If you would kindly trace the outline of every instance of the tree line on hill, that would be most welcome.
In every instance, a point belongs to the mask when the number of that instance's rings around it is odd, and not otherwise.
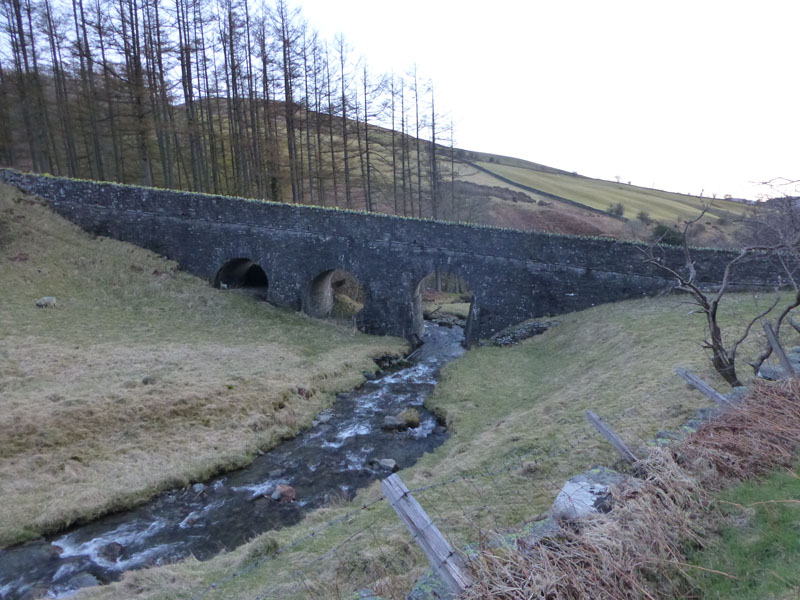
[[[52,0],[0,0],[0,162],[8,166],[67,176],[309,204],[334,206],[422,217],[460,219],[455,198],[452,124],[444,129],[435,107],[433,83],[421,81],[415,66],[406,76],[372,73],[365,58],[355,58],[341,34],[328,44],[287,1],[219,0],[73,0],[71,6]]]

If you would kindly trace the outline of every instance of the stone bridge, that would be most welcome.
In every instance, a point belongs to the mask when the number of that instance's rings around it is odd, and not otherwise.
[[[54,210],[89,232],[133,243],[179,262],[180,267],[217,285],[226,283],[257,286],[269,302],[324,317],[331,307],[331,273],[339,268],[354,275],[365,289],[364,309],[356,316],[359,329],[369,333],[395,335],[415,341],[422,328],[420,281],[437,269],[464,278],[475,296],[467,329],[467,342],[483,338],[522,320],[578,310],[602,303],[660,293],[673,284],[662,271],[644,263],[641,247],[633,243],[507,230],[328,209],[24,174],[0,169],[0,180],[48,200]],[[751,257],[737,265],[732,279],[739,288],[774,287],[779,272],[762,257]],[[720,281],[724,265],[733,255],[724,251],[698,250],[693,253],[700,283],[712,287]],[[682,256],[678,249],[661,248],[662,261],[680,268]]]

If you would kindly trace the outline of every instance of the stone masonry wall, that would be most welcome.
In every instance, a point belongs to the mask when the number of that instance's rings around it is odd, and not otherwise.
[[[25,174],[0,169],[0,180],[49,201],[55,211],[92,233],[134,243],[177,261],[183,269],[212,282],[221,267],[235,258],[248,258],[262,266],[269,279],[268,300],[300,310],[307,305],[311,281],[325,271],[338,268],[351,272],[363,285],[366,295],[365,309],[358,315],[360,328],[371,333],[398,335],[413,339],[419,332],[412,303],[420,281],[437,267],[465,278],[475,295],[476,321],[469,327],[472,337],[484,337],[524,319],[582,309],[600,303],[658,293],[673,284],[662,271],[643,262],[642,246],[628,242],[506,230],[216,196]],[[763,257],[751,256],[736,266],[731,280],[741,288],[775,287],[780,268]],[[718,284],[732,253],[714,250],[698,250],[693,253],[700,283],[709,286]],[[678,248],[661,248],[662,261],[679,268],[684,260]]]

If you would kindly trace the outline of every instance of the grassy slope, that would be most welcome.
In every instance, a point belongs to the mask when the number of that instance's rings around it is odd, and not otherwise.
[[[493,469],[531,458],[540,459],[536,467],[525,474],[504,471],[487,478],[470,479],[417,494],[444,533],[457,545],[477,540],[476,525],[492,528],[516,525],[547,508],[565,479],[593,464],[613,464],[617,461],[608,444],[584,424],[584,410],[591,408],[600,414],[635,450],[662,429],[676,429],[709,401],[697,393],[689,391],[673,371],[678,366],[686,367],[723,389],[697,344],[702,335],[702,319],[674,297],[617,303],[559,317],[560,325],[513,348],[479,347],[448,366],[428,405],[445,413],[453,435],[447,443],[400,475],[413,488],[447,480],[459,474]],[[388,598],[402,598],[416,577],[422,573],[426,564],[391,510],[381,503],[331,528],[211,591],[205,598],[250,598],[281,581],[278,597],[348,598],[352,588],[369,585]],[[247,546],[204,563],[192,562],[127,574],[122,584],[85,593],[90,597],[166,598],[191,594],[247,564],[267,547],[295,543],[321,524],[345,514],[381,495],[375,484],[360,493],[352,503],[332,506],[310,515],[301,525],[264,535]],[[754,310],[752,298],[744,295],[728,297],[722,306],[728,320],[737,322]],[[742,359],[754,350],[751,345],[743,349]],[[311,562],[329,551],[322,561]]]
[[[548,173],[518,166],[481,162],[480,166],[519,183],[605,211],[611,204],[622,203],[627,217],[635,218],[640,211],[648,212],[651,218],[667,223],[674,223],[697,215],[703,204],[711,200],[686,195],[571,175]],[[712,220],[725,216],[743,214],[747,209],[747,205],[717,198],[708,214]]]
[[[246,463],[258,448],[268,447],[308,422],[332,397],[333,392],[351,387],[363,380],[362,371],[376,368],[370,358],[405,348],[402,340],[367,336],[278,309],[236,291],[224,292],[177,270],[176,265],[140,248],[107,239],[94,239],[10,187],[0,187],[0,371],[0,546],[141,500],[159,490],[207,477],[218,470]],[[57,296],[57,309],[35,309],[34,300],[45,295]],[[314,392],[308,399],[298,387]]]
[[[618,219],[539,195],[507,183],[465,164],[456,164],[458,179],[490,187],[496,186],[510,189],[527,195],[533,201],[529,203],[513,202],[496,197],[484,198],[477,202],[461,199],[458,215],[460,219],[488,223],[503,227],[584,235],[609,235],[619,238],[637,238],[636,232],[631,231],[626,223]]]
[[[740,600],[783,599],[788,600],[800,597],[800,485],[800,475],[796,472],[773,472],[763,479],[743,483],[722,493],[720,499],[729,514],[729,522],[703,551],[693,555],[691,562],[705,570],[691,571],[696,575],[694,581],[703,598],[718,600],[735,598]]]
[[[480,152],[458,150],[482,167],[519,183],[604,211],[612,204],[622,203],[627,217],[634,220],[642,210],[656,221],[671,224],[679,223],[698,214],[703,204],[709,201],[692,196],[584,177],[559,169],[517,158]],[[510,228],[587,235],[608,235],[621,239],[650,239],[650,230],[636,222],[628,224],[614,218],[523,190],[456,161],[457,178],[488,186],[497,186],[523,192],[533,199],[534,203],[518,203],[489,196],[480,197],[477,203],[468,198],[457,197],[455,211],[449,206],[440,207],[440,215],[446,220],[464,221]],[[722,242],[730,245],[737,225],[718,225],[719,216],[739,216],[747,208],[744,204],[718,199],[704,221],[714,229],[693,242],[718,246]],[[371,125],[373,166],[387,182],[391,176],[391,135],[388,129]],[[391,190],[375,184],[373,201],[375,211],[395,213]],[[354,183],[353,209],[365,209],[365,200],[363,191]],[[441,173],[449,173],[448,148],[440,147],[439,154],[442,158]],[[426,189],[425,215],[430,217]],[[344,207],[344,193],[340,190],[340,206]],[[354,181],[358,181],[359,173],[353,172]],[[337,143],[341,141],[337,133],[333,136]],[[412,146],[412,166],[416,162]],[[447,189],[447,174],[442,188]],[[543,200],[545,204],[536,204],[536,200]]]
[[[574,173],[530,161],[523,159],[508,156],[482,152],[468,151],[464,151],[471,161],[484,162],[490,162],[528,169],[549,173],[568,175],[574,175]]]

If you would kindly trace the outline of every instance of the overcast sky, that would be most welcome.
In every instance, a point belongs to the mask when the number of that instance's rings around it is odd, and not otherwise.
[[[755,198],[763,189],[749,183],[780,177],[800,179],[797,145],[800,137],[800,52],[797,43],[800,0],[704,1],[522,0],[295,0],[310,23],[329,39],[341,31],[355,52],[365,55],[372,70],[404,72],[416,61],[421,75],[434,79],[438,104],[456,123],[456,146],[518,157],[591,176],[678,191]]]

